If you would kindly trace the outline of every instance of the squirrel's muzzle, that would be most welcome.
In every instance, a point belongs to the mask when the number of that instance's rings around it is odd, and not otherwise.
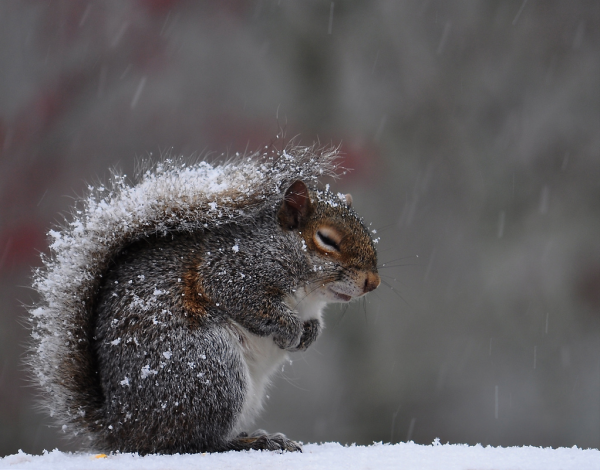
[[[363,288],[363,290],[365,294],[374,290],[379,286],[380,282],[380,277],[377,273],[373,272],[368,272],[366,276]]]

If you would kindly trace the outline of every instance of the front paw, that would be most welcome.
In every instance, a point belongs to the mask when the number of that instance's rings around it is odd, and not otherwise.
[[[296,351],[304,351],[316,340],[319,335],[321,331],[321,324],[319,320],[315,319],[307,320],[303,325],[303,332],[299,343],[297,347],[291,350]]]
[[[277,331],[273,335],[273,340],[277,346],[278,346],[282,349],[289,350],[294,350],[300,343],[303,332],[303,326],[300,320],[294,315],[287,315],[280,320]]]

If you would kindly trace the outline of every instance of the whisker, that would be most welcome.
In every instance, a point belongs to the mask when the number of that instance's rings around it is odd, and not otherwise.
[[[408,255],[410,256],[405,256],[396,258],[385,262],[385,263],[382,264],[382,266],[399,261],[412,258],[418,258],[418,255]]]
[[[301,387],[295,383],[294,382],[294,381],[298,381],[298,379],[293,379],[287,376],[283,373],[281,373],[280,376],[289,384],[295,388],[304,392],[308,392],[309,390]]]
[[[389,229],[397,226],[397,224],[395,223],[391,223],[375,229],[377,232],[381,232],[389,230]]]
[[[333,329],[340,325],[346,314],[348,310],[349,304],[350,303],[345,303],[344,306],[342,313],[342,314],[340,317],[331,327]]]
[[[404,302],[410,307],[414,309],[414,307],[403,298],[389,283],[382,279],[381,278],[381,282],[386,286],[396,295]]]
[[[380,278],[385,278],[398,284],[403,287],[405,286],[405,283],[404,283],[397,278],[392,276],[388,276],[380,273]]]
[[[313,289],[312,289],[304,296],[298,301],[294,307],[294,309],[298,307],[298,305],[308,297],[314,292],[328,283],[335,281],[338,276],[332,277],[331,273],[323,277],[319,277],[307,283],[306,286],[310,286],[314,284],[319,284]]]
[[[422,264],[399,264],[389,265],[386,263],[382,265],[377,267],[377,269],[385,269],[402,267],[415,266],[425,266]]]
[[[383,249],[378,247],[377,250],[378,256],[384,253],[391,252],[389,251],[395,250],[395,246],[389,246],[391,247],[383,248]]]

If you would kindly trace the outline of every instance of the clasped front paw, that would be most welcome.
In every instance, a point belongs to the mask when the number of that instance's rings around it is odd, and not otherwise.
[[[294,350],[300,344],[303,332],[303,326],[300,320],[296,316],[288,315],[285,319],[281,321],[278,330],[273,335],[273,340],[278,347],[287,350]]]
[[[320,321],[316,319],[312,319],[304,322],[303,327],[303,332],[299,344],[291,351],[304,351],[316,340],[319,335],[321,331],[321,325]]]

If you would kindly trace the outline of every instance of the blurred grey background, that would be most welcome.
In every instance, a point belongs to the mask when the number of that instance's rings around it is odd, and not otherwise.
[[[345,165],[355,170],[335,184],[335,190],[353,193],[356,209],[377,229],[384,284],[364,301],[346,308],[332,307],[326,315],[327,329],[310,352],[295,355],[275,381],[258,426],[306,442],[334,441],[363,444],[410,440],[476,444],[597,447],[600,443],[600,2],[539,0],[281,1],[116,0],[94,1],[1,1],[0,6],[0,455],[54,448],[70,449],[48,419],[35,411],[36,390],[29,385],[22,361],[28,336],[23,305],[35,302],[35,293],[28,288],[31,268],[39,265],[39,252],[47,251],[45,235],[91,182],[106,179],[114,165],[131,175],[137,160],[169,150],[186,155],[253,150],[274,140],[280,129],[303,143],[341,144]]]

